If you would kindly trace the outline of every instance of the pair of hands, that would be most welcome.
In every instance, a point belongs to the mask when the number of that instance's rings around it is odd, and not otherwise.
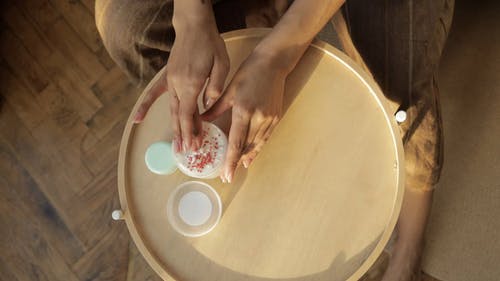
[[[135,116],[135,122],[141,122],[154,101],[164,93],[169,95],[172,127],[174,132],[173,145],[177,151],[195,150],[201,147],[201,120],[212,121],[232,107],[232,119],[225,162],[220,178],[224,182],[231,182],[236,168],[241,163],[246,169],[255,158],[279,121],[282,113],[283,95],[287,72],[273,66],[272,61],[266,55],[254,51],[241,65],[225,90],[223,88],[229,69],[229,60],[224,43],[217,30],[215,24],[199,25],[195,24],[176,28],[176,36],[164,74],[150,89]],[[204,106],[209,109],[200,116],[198,109],[197,102],[200,94],[204,94]],[[206,91],[202,92],[206,83]]]

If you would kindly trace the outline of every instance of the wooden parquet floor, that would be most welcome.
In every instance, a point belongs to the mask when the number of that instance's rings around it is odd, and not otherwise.
[[[0,280],[48,280],[52,281],[103,280],[160,280],[145,262],[131,241],[125,225],[111,220],[110,213],[119,207],[116,184],[116,169],[119,144],[125,121],[140,92],[115,65],[103,47],[94,23],[94,0],[3,0],[1,4],[0,37],[0,251]]]
[[[114,64],[104,49],[94,23],[94,2],[90,0],[28,0],[18,1],[4,0],[1,5],[0,36],[0,105],[0,224],[0,280],[160,280],[150,269],[130,241],[125,225],[111,220],[111,211],[119,207],[116,185],[116,167],[119,142],[127,115],[140,92]]]

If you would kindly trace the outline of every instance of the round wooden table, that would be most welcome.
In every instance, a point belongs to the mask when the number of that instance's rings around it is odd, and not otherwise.
[[[223,206],[222,218],[214,230],[202,237],[187,238],[174,231],[167,221],[166,207],[169,194],[176,186],[191,179],[178,171],[170,175],[157,175],[149,172],[144,160],[145,150],[155,141],[171,141],[168,100],[165,94],[155,102],[143,123],[136,126],[129,117],[122,139],[119,158],[118,175],[119,195],[124,219],[135,243],[153,269],[165,280],[233,281],[238,280],[260,281],[271,280],[358,280],[379,256],[391,235],[398,216],[403,194],[403,151],[398,127],[381,91],[373,80],[340,51],[323,42],[313,42],[287,81],[285,97],[285,114],[266,145],[248,170],[239,167],[232,184],[223,184],[218,179],[204,180],[220,194]],[[230,77],[268,30],[264,29],[246,29],[223,34],[231,62]],[[226,116],[215,122],[227,131],[230,121]],[[137,110],[142,95],[131,113]]]

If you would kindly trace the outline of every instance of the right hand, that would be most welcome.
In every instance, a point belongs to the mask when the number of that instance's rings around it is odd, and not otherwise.
[[[210,107],[221,95],[229,68],[229,58],[223,40],[218,32],[212,10],[210,5],[210,11],[205,16],[201,15],[196,19],[174,20],[174,25],[176,36],[164,73],[150,88],[134,118],[136,123],[142,122],[149,108],[159,96],[167,91],[170,99],[171,124],[174,134],[173,143],[176,151],[185,150],[195,150],[201,147],[202,138],[201,133],[201,121],[197,104],[198,96],[202,91],[207,79],[209,78],[204,97],[204,104],[206,108]]]

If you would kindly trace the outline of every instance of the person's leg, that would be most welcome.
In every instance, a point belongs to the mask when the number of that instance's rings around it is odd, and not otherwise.
[[[420,192],[413,189],[407,189],[405,194],[401,211],[398,223],[398,236],[390,260],[389,265],[384,275],[383,281],[420,280],[420,259],[424,244],[424,233],[432,202],[432,190]]]
[[[408,118],[401,126],[405,155],[406,190],[397,227],[397,238],[390,258],[389,265],[383,280],[419,280],[415,278],[420,272],[420,257],[423,246],[425,229],[432,202],[432,189],[438,180],[442,163],[442,134],[439,102],[435,76],[439,60],[450,25],[453,8],[453,0],[423,1],[415,1],[409,0],[393,2],[377,0],[366,2],[367,1],[348,0],[344,11],[354,43],[386,96],[402,109],[407,110]]]
[[[171,21],[173,10],[173,0],[149,0],[145,1],[125,0],[96,0],[96,25],[106,48],[111,57],[122,70],[135,82],[141,84],[147,83],[162,66],[165,65],[168,59],[169,52],[175,37],[175,33]]]
[[[119,67],[135,82],[143,86],[148,83],[157,72],[167,63],[170,51],[175,38],[175,32],[172,24],[173,8],[173,0],[96,0],[96,24],[104,44],[109,54]],[[233,1],[221,0],[214,3],[213,8],[218,28],[221,33],[245,27],[245,7],[241,1]]]

